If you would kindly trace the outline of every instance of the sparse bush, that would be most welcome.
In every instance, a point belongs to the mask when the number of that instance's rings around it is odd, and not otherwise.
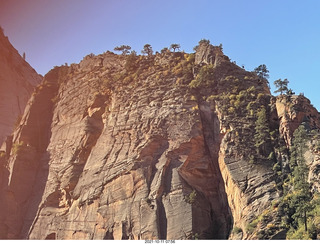
[[[250,223],[247,225],[246,230],[249,234],[252,234],[253,232],[256,228],[258,224],[259,220],[257,219],[254,220]]]
[[[137,62],[138,58],[137,55],[135,51],[133,51],[130,53],[131,54],[127,56],[125,65],[125,69],[129,71],[132,71],[136,69],[137,67]]]
[[[197,88],[201,86],[207,86],[214,85],[214,70],[213,65],[207,65],[202,67],[196,77],[196,79],[192,80],[189,85],[190,88]]]
[[[200,45],[205,45],[203,44],[210,45],[210,40],[206,39],[201,39],[198,44],[198,45],[193,48],[194,51],[198,51],[197,50]]]
[[[16,155],[23,150],[24,147],[25,149],[26,145],[23,141],[19,141],[21,142],[17,142],[13,144],[12,149],[12,154],[15,155]]]
[[[194,232],[190,233],[187,237],[188,240],[199,240],[200,236],[199,233],[192,233]]]
[[[197,195],[196,191],[194,189],[191,193],[184,197],[185,202],[190,203],[188,204],[192,204],[195,203]]]
[[[236,226],[235,225],[232,231],[234,234],[238,234],[243,232],[241,228]]]

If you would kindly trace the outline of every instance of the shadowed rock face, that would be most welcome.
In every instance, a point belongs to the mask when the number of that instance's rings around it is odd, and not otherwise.
[[[12,140],[13,148],[22,143],[22,149],[17,152],[10,151],[8,188],[4,192],[8,214],[3,222],[7,229],[4,238],[20,238],[41,239],[46,238],[69,239],[184,239],[196,236],[203,238],[227,239],[232,223],[232,219],[224,189],[223,181],[218,167],[217,154],[211,156],[202,127],[202,115],[192,108],[197,103],[190,100],[191,95],[186,86],[174,88],[175,79],[168,77],[158,81],[152,73],[134,87],[117,85],[111,92],[100,81],[110,73],[116,73],[122,71],[124,62],[122,57],[108,53],[97,57],[87,57],[77,66],[58,68],[46,76],[44,84],[35,93],[27,108],[19,128]],[[24,178],[24,191],[19,191],[20,180]],[[219,127],[215,126],[215,133],[219,134]],[[94,69],[99,71],[97,75],[92,73]],[[194,192],[195,199],[190,198]],[[39,128],[40,121],[43,126]]]
[[[10,43],[7,37],[6,38],[1,30],[0,32],[0,145],[5,141],[6,137],[10,135],[19,116],[23,114],[25,106],[33,91],[35,86],[40,83],[42,78],[36,72],[19,54]]]
[[[41,82],[42,78],[19,54],[16,49],[12,46],[7,37],[5,37],[1,28],[0,33],[0,145],[6,141],[6,143],[0,150],[1,157],[0,158],[0,207],[3,211],[0,211],[0,235],[3,239],[8,227],[4,223],[5,215],[7,214],[4,206],[5,204],[4,199],[12,197],[8,192],[8,195],[4,194],[3,189],[6,188],[9,178],[6,158],[9,156],[5,152],[9,152],[12,145],[12,136],[10,136],[14,128],[18,123],[23,113],[28,100],[30,98],[35,86]]]
[[[5,166],[1,176],[1,238],[46,239],[228,239],[233,226],[241,227],[243,232],[239,238],[250,239],[254,236],[246,231],[246,225],[270,205],[271,201],[280,195],[275,188],[275,179],[271,164],[259,158],[255,164],[249,162],[246,152],[250,152],[250,140],[254,133],[254,119],[241,112],[230,113],[225,111],[223,104],[218,98],[209,96],[221,94],[236,84],[237,89],[253,91],[251,87],[258,93],[267,94],[256,106],[272,104],[266,83],[250,73],[229,62],[218,47],[199,47],[194,62],[189,54],[174,53],[157,54],[154,58],[138,57],[136,63],[137,72],[130,71],[125,57],[109,53],[85,57],[81,63],[56,68],[48,73],[29,102],[19,127],[6,143],[8,159],[0,162]],[[192,90],[188,86],[194,75],[188,68],[190,64],[195,65],[193,70],[196,74],[203,64],[211,64],[214,71],[214,83]],[[268,122],[270,126],[280,128],[276,104],[268,112],[274,117]],[[184,71],[180,74],[179,67]]]

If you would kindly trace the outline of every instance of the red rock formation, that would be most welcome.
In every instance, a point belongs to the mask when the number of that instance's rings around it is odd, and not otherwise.
[[[18,117],[22,115],[28,99],[30,98],[35,86],[39,84],[42,78],[19,54],[16,49],[12,46],[7,37],[6,38],[1,30],[0,33],[0,103],[0,145],[5,141],[6,137],[12,133],[14,125],[17,124]]]
[[[307,102],[298,97],[291,97],[290,104],[297,104],[293,109],[282,103],[281,97],[277,99],[275,106],[265,81],[233,64],[217,47],[199,46],[194,63],[191,55],[170,52],[156,55],[153,60],[137,57],[137,71],[126,70],[126,57],[116,55],[109,52],[101,55],[89,55],[80,63],[56,68],[48,73],[42,86],[38,87],[26,109],[20,125],[15,132],[6,152],[10,156],[8,160],[1,160],[9,165],[1,173],[3,181],[0,190],[3,198],[1,210],[1,238],[46,239],[228,239],[233,227],[241,228],[241,235],[232,234],[230,238],[255,239],[257,232],[250,232],[246,226],[271,206],[271,202],[279,197],[272,160],[268,156],[257,154],[254,144],[255,125],[256,121],[255,111],[264,105],[269,116],[268,125],[271,129],[280,129],[280,135],[289,141],[295,127],[294,122],[303,122],[304,114],[292,115],[302,106],[310,117],[308,123],[318,125],[318,118]],[[205,64],[211,65],[211,80],[191,90],[188,85]],[[277,151],[276,146],[268,141],[264,149],[268,153]],[[288,111],[290,120],[286,119],[284,111]]]

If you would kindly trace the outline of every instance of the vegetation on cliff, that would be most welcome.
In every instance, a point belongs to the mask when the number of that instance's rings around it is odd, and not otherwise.
[[[290,160],[288,177],[284,183],[284,195],[280,203],[283,213],[283,219],[285,227],[289,229],[287,236],[288,239],[317,239],[317,234],[320,233],[320,228],[319,223],[315,223],[314,219],[318,219],[320,217],[318,211],[314,211],[316,207],[319,207],[318,195],[311,192],[311,186],[308,180],[309,169],[306,164],[305,154],[308,149],[308,143],[310,139],[304,126],[300,125],[294,133],[293,144],[290,150]]]
[[[24,117],[11,149],[12,158],[8,159],[5,152],[0,152],[0,162],[5,161],[9,168],[19,164],[26,168],[24,151],[37,152],[29,163],[37,162],[33,168],[45,162],[44,168],[49,170],[42,185],[44,194],[43,200],[30,223],[28,237],[51,237],[124,239],[163,238],[176,237],[186,239],[238,238],[243,239],[318,239],[320,230],[319,199],[316,185],[309,180],[310,166],[306,154],[318,154],[320,150],[319,136],[316,116],[305,113],[309,105],[302,96],[294,96],[289,92],[287,80],[277,80],[279,96],[273,98],[268,87],[268,68],[262,64],[250,73],[229,60],[222,52],[222,45],[214,46],[204,39],[195,48],[196,53],[179,52],[180,44],[173,44],[159,52],[154,53],[150,44],[145,44],[139,56],[128,44],[114,48],[120,55],[109,52],[99,55],[88,55],[78,64],[66,65],[54,68],[44,78],[44,82],[35,89],[30,115]],[[8,204],[24,210],[28,208],[29,196],[24,196],[21,207],[11,198],[7,199]],[[69,224],[81,220],[84,224],[88,216],[91,220],[80,228]],[[14,186],[0,188],[8,189],[18,196],[20,192]],[[33,182],[26,181],[30,195],[34,189]],[[39,117],[45,113],[45,123],[39,128]],[[32,170],[32,177],[23,177],[35,179],[41,171]],[[48,224],[46,217],[50,215],[50,231],[42,227]],[[22,214],[15,219],[23,220]]]
[[[286,231],[288,239],[316,239],[320,229],[318,221],[318,196],[310,191],[310,184],[307,179],[309,171],[304,159],[304,154],[307,149],[307,144],[310,140],[301,125],[293,135],[293,146],[286,145],[283,136],[279,131],[279,122],[271,119],[275,115],[274,99],[270,94],[266,94],[266,88],[269,84],[268,80],[269,72],[266,65],[260,65],[252,72],[247,72],[230,62],[225,62],[221,66],[213,62],[206,64],[196,64],[194,54],[188,54],[181,52],[175,52],[177,46],[172,45],[173,54],[167,49],[154,55],[150,44],[146,44],[141,52],[149,57],[139,56],[133,51],[125,57],[125,71],[117,76],[111,76],[114,81],[122,81],[124,85],[140,80],[147,75],[158,80],[175,79],[175,85],[188,87],[192,99],[199,104],[194,108],[198,110],[201,104],[208,102],[216,106],[221,114],[221,121],[222,125],[232,129],[234,135],[233,139],[237,154],[253,164],[269,165],[273,170],[274,174],[273,178],[276,183],[276,189],[281,198],[271,203],[268,208],[249,223],[245,231],[251,236],[256,230],[255,238],[266,239],[271,238],[279,232]],[[292,89],[288,89],[288,81],[279,79],[274,82],[281,96],[285,93],[288,97],[293,95]],[[200,45],[211,45],[209,40],[201,40],[194,50],[199,50]],[[235,227],[236,234],[243,233],[241,228]],[[224,57],[219,56],[221,63]],[[290,164],[286,159],[290,158]]]

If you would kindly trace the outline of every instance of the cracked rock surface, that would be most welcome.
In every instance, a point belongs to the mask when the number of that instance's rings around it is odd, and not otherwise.
[[[1,31],[0,34],[0,102],[0,145],[5,141],[7,136],[11,134],[19,118],[23,113],[28,100],[30,98],[35,86],[41,82],[41,76],[23,59],[15,48],[11,44],[6,36]]]
[[[264,211],[279,195],[275,188],[275,177],[270,164],[263,162],[252,164],[240,149],[249,145],[247,139],[252,137],[254,122],[239,114],[231,118],[222,108],[221,103],[216,99],[205,99],[194,96],[188,85],[203,65],[213,65],[216,85],[199,91],[202,95],[222,94],[231,76],[244,90],[252,87],[261,93],[266,93],[267,103],[272,104],[267,85],[252,74],[231,63],[218,47],[200,46],[196,52],[193,72],[187,77],[180,75],[178,60],[187,63],[188,58],[182,53],[158,53],[151,62],[148,57],[138,57],[139,72],[130,73],[125,57],[108,52],[97,56],[89,55],[78,64],[58,67],[48,73],[29,101],[20,124],[5,145],[8,158],[0,161],[3,167],[1,181],[0,238],[7,239],[172,239],[229,239],[233,226],[241,227],[243,231],[240,238],[251,239],[251,235],[245,231],[247,224],[257,215]],[[275,101],[271,110],[270,124],[283,129],[289,136],[290,120],[283,121],[281,102]]]

